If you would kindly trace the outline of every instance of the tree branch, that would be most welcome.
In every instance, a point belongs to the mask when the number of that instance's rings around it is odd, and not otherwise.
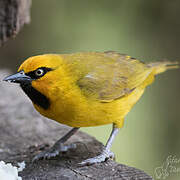
[[[0,0],[0,46],[5,42],[9,39],[7,38],[13,37],[18,33],[25,23],[26,24],[30,22],[30,14],[31,0]]]

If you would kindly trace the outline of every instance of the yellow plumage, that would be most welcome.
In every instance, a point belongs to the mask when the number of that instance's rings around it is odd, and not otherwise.
[[[177,67],[176,63],[166,62],[160,62],[148,64],[145,64],[136,59],[132,58],[128,56],[113,52],[97,53],[99,52],[90,52],[88,53],[62,54],[48,54],[32,57],[28,59],[20,66],[19,71],[23,70],[26,73],[33,71],[40,67],[49,67],[55,70],[49,72],[44,76],[32,82],[32,86],[47,97],[50,101],[50,107],[46,110],[34,104],[35,108],[43,115],[59,122],[74,127],[80,127],[95,126],[113,123],[118,127],[123,127],[124,118],[131,109],[133,105],[137,102],[143,93],[145,88],[154,81],[154,76],[159,73],[163,72],[167,69]]]
[[[147,86],[153,82],[156,75],[170,69],[179,67],[177,62],[158,62],[145,64],[138,60],[129,56],[124,55],[111,51],[102,53],[95,52],[68,54],[47,54],[28,58],[20,67],[16,74],[7,77],[3,80],[12,82],[19,83],[23,90],[33,102],[35,108],[43,115],[58,122],[74,127],[65,135],[60,139],[49,149],[35,156],[33,161],[44,158],[50,158],[56,156],[61,152],[63,152],[73,147],[64,145],[65,142],[81,127],[95,126],[113,123],[112,132],[101,154],[95,157],[86,160],[81,163],[81,165],[97,163],[105,161],[105,160],[114,156],[110,149],[114,138],[118,132],[118,129],[123,126],[125,116],[139,99]]]

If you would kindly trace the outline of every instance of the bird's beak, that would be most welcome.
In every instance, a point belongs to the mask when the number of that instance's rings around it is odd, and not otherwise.
[[[21,71],[17,73],[6,77],[2,80],[5,81],[15,83],[23,83],[31,81],[32,79],[23,72],[25,71]]]

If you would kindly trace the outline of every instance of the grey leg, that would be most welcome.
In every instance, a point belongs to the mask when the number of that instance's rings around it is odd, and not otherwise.
[[[40,159],[49,159],[49,158],[57,156],[60,152],[65,152],[69,150],[67,149],[72,149],[76,148],[76,145],[74,144],[72,144],[65,146],[64,143],[65,142],[73,135],[77,132],[79,128],[74,128],[72,129],[66,134],[61,138],[49,149],[40,153],[34,157],[32,161],[36,161]]]
[[[87,159],[80,163],[80,165],[90,165],[96,163],[103,162],[107,159],[110,158],[114,158],[114,154],[110,151],[110,149],[112,145],[112,143],[119,130],[119,128],[116,128],[114,124],[113,123],[113,128],[110,136],[106,144],[105,148],[100,155],[97,156],[92,158]]]

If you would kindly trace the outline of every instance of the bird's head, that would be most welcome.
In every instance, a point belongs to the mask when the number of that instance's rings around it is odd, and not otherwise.
[[[62,67],[62,59],[59,55],[51,54],[45,54],[47,55],[42,55],[31,57],[24,61],[20,66],[17,73],[9,76],[2,80],[15,83],[19,83],[21,87],[28,96],[33,102],[34,104],[38,105],[43,108],[46,109],[48,108],[50,104],[49,99],[49,93],[53,92],[49,90],[56,81],[57,83],[60,77],[62,73],[63,75],[63,68],[60,69],[59,67]]]
[[[17,73],[4,78],[4,82],[5,81],[22,84],[29,82],[35,82],[36,80],[40,81],[43,79],[47,79],[48,75],[48,73],[55,70],[59,67],[61,63],[61,59],[60,56],[52,54],[45,54],[47,55],[43,55],[35,56],[31,57],[24,61],[20,66]]]

